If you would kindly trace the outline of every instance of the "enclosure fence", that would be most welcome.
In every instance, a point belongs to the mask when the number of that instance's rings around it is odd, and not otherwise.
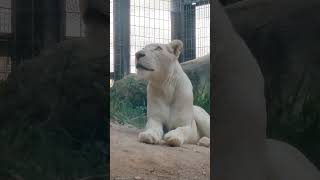
[[[11,0],[1,0],[0,3],[0,32],[1,34],[6,33],[10,33],[12,32],[11,28]]]
[[[0,80],[4,80],[7,79],[8,76],[11,71],[11,58],[9,57],[0,57]]]
[[[110,71],[115,76],[110,78],[120,79],[125,75],[136,71],[134,64],[135,59],[134,54],[148,43],[167,43],[174,39],[181,39],[184,43],[184,49],[181,55],[181,62],[190,60],[206,54],[210,52],[210,0],[124,0],[118,1],[110,0],[110,43]],[[9,51],[9,38],[12,31],[12,20],[11,0],[0,0],[0,74],[1,78],[6,77],[10,71],[12,62]],[[80,14],[79,0],[64,0],[65,6],[64,15],[65,19],[63,23],[65,24],[65,38],[85,37],[85,26]]]
[[[200,5],[196,7],[196,57],[204,56],[205,55],[209,52],[210,52],[210,4],[203,4],[205,5]]]
[[[65,36],[68,38],[80,37],[84,37],[85,35],[85,26],[83,21],[81,17],[80,10],[79,0],[65,0]]]
[[[195,16],[195,6],[191,3],[184,5],[184,61],[186,61],[195,58],[195,51],[196,47],[195,40],[196,42],[195,35],[195,25],[196,21]]]
[[[155,43],[166,43],[170,42],[171,38],[170,7],[170,0],[149,1],[145,0],[144,1],[138,0],[131,0],[130,3],[130,73],[136,73],[135,62],[135,53],[139,50],[143,48],[146,44]]]
[[[110,71],[115,76],[110,78],[120,79],[127,74],[136,72],[135,63],[135,53],[149,43],[168,43],[174,39],[181,39],[184,43],[184,49],[179,60],[181,62],[190,60],[210,53],[210,0],[126,0],[118,1],[110,0],[110,54]]]
[[[4,0],[0,1],[0,80],[5,80],[11,71],[11,59],[9,49],[9,45],[10,37],[12,34],[12,21],[11,23],[12,15],[11,0]]]
[[[109,41],[110,47],[109,45],[110,49],[110,59],[112,59],[112,61],[110,61],[110,72],[114,72],[114,63],[113,58],[114,60],[114,55],[113,40],[114,42],[113,33],[114,35],[113,31],[114,27],[113,29],[114,25],[113,20],[113,0],[110,0],[110,12],[109,10],[110,14],[110,36]]]

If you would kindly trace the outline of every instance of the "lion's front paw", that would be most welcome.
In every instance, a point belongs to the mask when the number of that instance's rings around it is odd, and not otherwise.
[[[210,139],[207,137],[202,137],[198,142],[198,144],[199,146],[210,147]]]
[[[139,133],[139,136],[138,137],[140,142],[143,142],[149,144],[158,144],[160,141],[162,137],[154,130],[153,129],[149,129],[143,132]]]
[[[168,145],[173,146],[180,146],[184,143],[184,139],[182,134],[180,132],[176,130],[173,130],[169,132],[164,136],[164,139]]]

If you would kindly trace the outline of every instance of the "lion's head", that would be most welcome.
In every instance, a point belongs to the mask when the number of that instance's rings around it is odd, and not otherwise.
[[[148,80],[156,79],[165,75],[169,73],[177,62],[179,56],[182,50],[183,46],[183,45],[182,41],[178,40],[174,40],[168,44],[161,44],[155,43],[146,45],[142,50],[138,51],[135,55],[135,60],[137,71],[138,76],[143,79]]]

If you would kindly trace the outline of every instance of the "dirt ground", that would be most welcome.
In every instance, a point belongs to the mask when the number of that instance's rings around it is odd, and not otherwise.
[[[208,148],[195,145],[184,145],[181,147],[169,147],[164,144],[160,145],[150,145],[138,142],[138,134],[140,130],[130,127],[123,126],[116,124],[111,124],[110,152],[111,152],[110,158],[111,180],[206,180],[210,179],[210,149]]]

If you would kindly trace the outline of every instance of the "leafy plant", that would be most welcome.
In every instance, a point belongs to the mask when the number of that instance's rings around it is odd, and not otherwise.
[[[199,88],[195,90],[194,91],[194,105],[197,105],[201,107],[206,110],[206,113],[207,111],[210,115],[210,86],[208,85],[206,86],[201,87],[203,88]]]

